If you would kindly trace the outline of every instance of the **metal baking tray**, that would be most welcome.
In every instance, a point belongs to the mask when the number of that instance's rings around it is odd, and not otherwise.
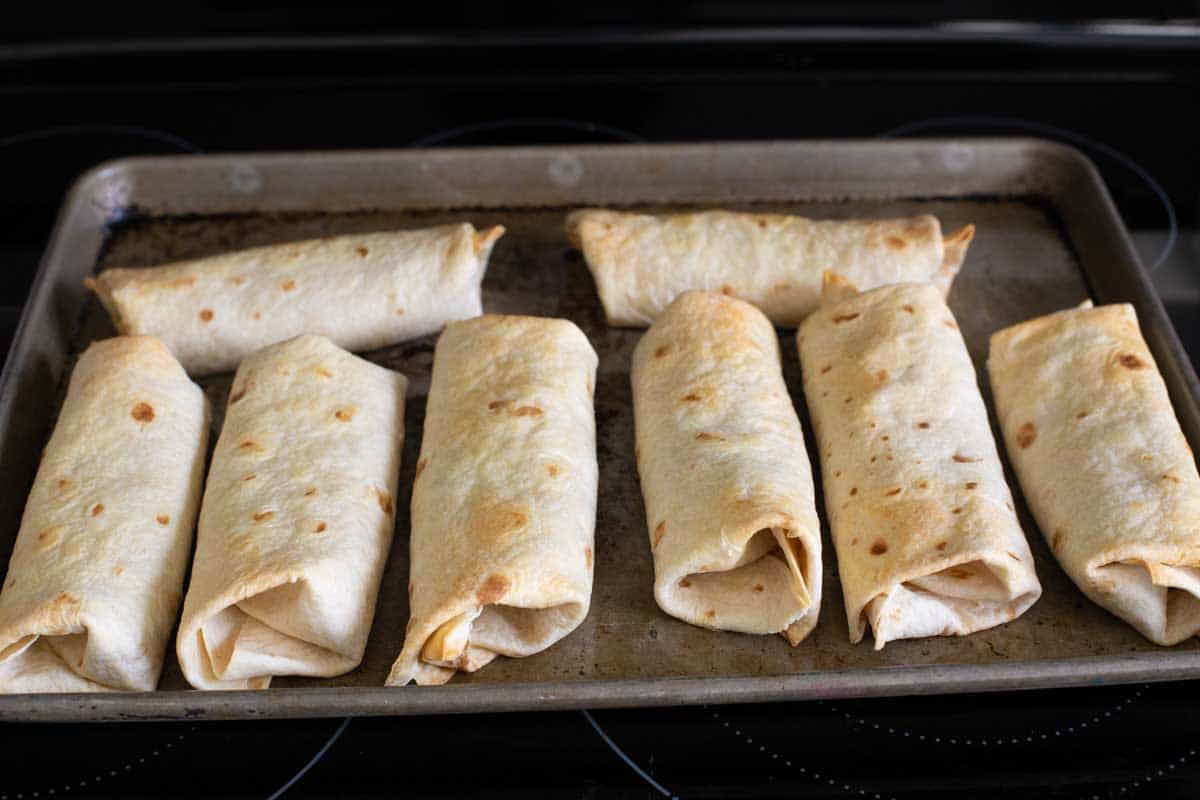
[[[897,641],[876,653],[868,642],[849,645],[833,546],[824,530],[825,591],[819,627],[795,649],[778,636],[752,636],[699,629],[662,614],[652,598],[652,566],[634,456],[629,357],[641,331],[607,328],[587,267],[563,237],[564,214],[573,206],[603,204],[659,210],[716,206],[832,217],[934,213],[951,229],[973,221],[979,232],[949,298],[978,369],[983,369],[989,333],[1018,321],[1079,303],[1089,293],[1099,302],[1133,302],[1190,443],[1200,449],[1200,387],[1094,166],[1074,149],[1032,139],[829,141],[638,145],[142,158],[111,162],[84,175],[70,192],[38,273],[0,383],[0,563],[6,566],[26,496],[75,356],[90,340],[114,333],[99,304],[84,291],[81,281],[101,267],[146,265],[301,238],[471,219],[476,225],[505,224],[483,287],[486,310],[567,317],[582,326],[600,355],[596,407],[600,480],[594,594],[590,615],[576,631],[547,651],[525,659],[503,659],[441,687],[382,688],[388,667],[400,648],[407,616],[408,497],[420,442],[434,337],[369,354],[412,378],[396,534],[362,667],[334,680],[279,679],[265,692],[188,691],[171,653],[157,693],[0,696],[0,720],[206,719],[435,713],[715,703],[940,693],[1179,679],[1200,676],[1200,641],[1160,649],[1084,598],[1057,566],[1023,504],[1018,507],[1045,590],[1039,603],[1013,623],[965,637]],[[792,331],[780,332],[786,379],[803,422],[808,428]],[[229,376],[203,381],[218,409],[224,403]]]

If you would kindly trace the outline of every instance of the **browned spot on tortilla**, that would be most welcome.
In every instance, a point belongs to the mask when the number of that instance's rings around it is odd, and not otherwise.
[[[714,609],[710,609],[705,611],[705,617],[710,619],[715,617],[716,613]]]
[[[840,477],[842,474],[843,473],[839,470],[836,470],[834,474],[835,477]]]
[[[252,473],[245,475],[242,480],[245,481],[250,481],[255,479],[256,478],[256,474]]]
[[[545,411],[541,408],[536,406],[521,406],[513,411],[513,416],[520,417],[530,416],[535,417],[539,417],[543,415]]]
[[[755,222],[757,226],[761,229],[766,229],[768,225],[768,221],[762,218],[757,218]]]
[[[901,487],[896,487],[885,492],[885,496],[895,496],[901,493],[902,489]]]
[[[507,400],[496,400],[488,403],[487,409],[491,413],[497,413],[506,406],[510,404],[511,401]]]
[[[755,593],[762,593],[765,589],[764,584],[755,584],[751,590]]]
[[[975,463],[983,460],[979,458],[973,458],[956,453],[952,457],[953,461],[957,463]]]
[[[213,319],[214,315],[212,309],[202,309],[199,313],[199,317],[201,321],[205,322],[209,322]]]
[[[1137,370],[1145,368],[1147,365],[1137,356],[1133,354],[1122,354],[1119,358],[1119,363],[1125,368],[1133,370]]]
[[[265,448],[251,440],[246,440],[239,444],[239,449],[251,452],[265,452]]]
[[[237,390],[232,393],[229,398],[229,404],[234,404],[241,400],[245,395],[245,387]]]
[[[252,318],[255,320],[260,320],[261,318],[261,313],[257,311],[253,313]]]
[[[335,412],[335,416],[339,421],[346,422],[351,421],[355,415],[356,411],[355,407],[349,407],[345,408],[339,409]]]
[[[166,281],[161,284],[164,288],[184,288],[192,286],[196,283],[196,278],[193,276],[186,276]]]
[[[156,516],[156,520],[160,525],[165,526],[169,524],[170,520],[169,515],[165,514],[160,514]]]
[[[728,285],[723,285],[721,290],[723,295],[729,296],[734,296],[734,291],[732,287]]]
[[[398,316],[403,316],[405,313],[405,309],[401,307],[397,307],[394,313]]]
[[[876,462],[878,457],[876,456],[872,456],[870,459],[870,463],[874,463]]]
[[[858,491],[857,487],[852,487],[849,491],[849,496],[853,496],[857,495]]]
[[[367,257],[369,253],[369,249],[364,246],[357,246],[354,251],[361,257]]]
[[[407,592],[410,599],[412,595],[414,590],[413,585],[410,580],[407,586]]]
[[[102,513],[105,509],[104,503],[96,503],[91,509],[91,516],[97,516]]]
[[[957,330],[958,326],[953,319],[947,319],[942,322],[945,326],[951,329]]]
[[[1062,538],[1066,533],[1060,528],[1056,528],[1051,538],[1051,546],[1053,550],[1057,551],[1060,546]]]
[[[123,566],[116,566],[113,571],[114,576],[118,577],[123,574],[124,570]]]
[[[914,306],[907,304],[902,306],[903,310],[911,314],[915,312]]]
[[[886,442],[890,440],[890,436],[885,434],[880,437],[881,441],[882,441]]]
[[[59,529],[56,527],[48,527],[40,532],[37,536],[38,543],[44,548],[48,548],[54,545],[58,541]]]
[[[701,441],[724,441],[724,438],[718,435],[704,432],[700,432],[696,434],[695,439]]]
[[[918,488],[924,489],[928,488],[928,482],[924,480],[921,481],[916,484]]]
[[[666,521],[662,519],[654,529],[652,543],[652,550],[656,548],[664,537],[666,532]]]
[[[386,514],[391,514],[393,510],[392,498],[388,492],[382,489],[376,488],[375,493],[378,504],[382,511]]]
[[[1175,476],[1168,474],[1163,474],[1161,479],[1168,481],[1178,484],[1181,482],[1179,478]]]
[[[585,547],[584,555],[585,559],[585,564],[588,569],[592,568],[594,560],[593,551],[591,547]]]
[[[859,539],[858,537],[853,537],[850,543],[852,547],[859,543]]]
[[[964,580],[969,578],[970,574],[969,570],[958,568],[954,568],[947,570],[947,575],[958,580]]]
[[[1089,416],[1089,411],[1085,410],[1078,413],[1077,412],[1076,419],[1083,419]]]
[[[951,514],[957,515],[961,514],[963,509],[961,508],[963,507],[956,507],[951,510]]]
[[[886,238],[886,243],[889,248],[895,250],[902,250],[906,248],[908,243],[905,239],[895,236],[890,236]]]
[[[264,511],[254,514],[252,518],[254,522],[262,522],[270,519],[274,517],[274,511]]]
[[[889,374],[886,369],[881,369],[876,373],[875,377],[877,384],[883,384],[888,380]]]
[[[69,479],[61,478],[57,481],[57,487],[62,490],[70,489],[73,484]]]
[[[530,521],[530,506],[510,501],[498,501],[481,505],[473,510],[467,522],[467,534],[473,541],[474,546],[486,550],[490,548],[501,547],[515,535],[527,528]]]
[[[872,545],[870,549],[870,553],[877,556],[886,553],[888,549],[887,543],[882,539],[877,539]]]
[[[682,588],[687,588],[691,586],[690,579],[684,578],[679,581],[678,585]]]
[[[290,279],[281,283],[281,289],[284,291],[290,291],[294,289],[296,285],[295,280]]]
[[[847,396],[844,400],[844,404],[850,404],[853,400],[852,396]]]
[[[968,490],[973,490],[978,486],[977,482],[968,482],[964,484],[965,488]]]
[[[232,276],[229,280],[232,284],[237,285],[241,285],[245,283],[246,279],[242,276]]]
[[[671,348],[671,344],[665,344],[658,347],[655,352],[655,358],[662,358],[669,354]]]
[[[1015,554],[1010,551],[1006,551],[1007,555],[1014,560],[1019,562],[1022,560],[1019,556]]]
[[[415,473],[415,477],[419,477],[426,468],[428,464],[428,458],[423,458],[418,461],[416,466]]]
[[[325,521],[318,521],[314,528],[314,532],[320,533],[325,531],[327,527]]]
[[[930,428],[930,423],[925,421],[917,423],[916,427],[920,429],[926,429]]]
[[[861,315],[857,312],[852,313],[836,315],[832,317],[832,323],[839,324],[848,321],[852,321]]]
[[[1025,422],[1019,428],[1016,435],[1016,442],[1020,448],[1025,449],[1036,441],[1037,433],[1035,425],[1031,422]]]
[[[317,495],[317,490],[315,487],[307,490],[304,494],[304,496],[309,497]]]
[[[820,373],[825,374],[832,370],[832,365],[825,365],[825,366],[821,368]]]
[[[555,477],[560,473],[560,468],[555,464],[547,464],[547,472],[550,477]]]
[[[153,407],[147,403],[140,402],[133,406],[131,413],[132,418],[138,422],[147,423],[153,421],[155,414]]]
[[[501,599],[506,593],[510,587],[510,581],[505,577],[498,575],[492,574],[485,580],[483,584],[476,592],[476,599],[482,605],[494,603]]]
[[[700,402],[703,398],[700,394],[696,393],[689,393],[681,398],[681,402]]]
[[[333,377],[333,373],[327,369],[321,366],[316,366],[314,369],[316,373],[320,376],[325,378],[329,378]]]
[[[944,551],[948,545],[948,542],[944,541],[940,541],[936,546],[937,551]]]

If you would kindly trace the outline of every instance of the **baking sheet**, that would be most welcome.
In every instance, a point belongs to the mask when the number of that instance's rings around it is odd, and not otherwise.
[[[593,605],[582,626],[548,651],[525,659],[503,659],[441,687],[381,687],[402,642],[407,616],[408,501],[418,454],[435,336],[370,353],[370,359],[408,374],[411,382],[396,535],[362,667],[332,680],[277,678],[266,692],[190,692],[171,653],[158,693],[129,695],[0,696],[0,719],[87,720],[384,714],[666,704],[949,692],[1200,677],[1200,642],[1160,649],[1083,597],[1056,565],[1009,476],[1045,591],[1040,602],[1015,622],[969,636],[892,642],[881,652],[849,644],[834,550],[824,529],[825,590],[819,626],[795,649],[782,639],[703,630],[664,615],[652,600],[653,570],[633,453],[630,356],[642,331],[607,327],[587,266],[565,240],[562,223],[569,207],[601,202],[658,211],[713,206],[829,217],[936,214],[947,231],[974,222],[977,236],[949,298],[991,404],[983,369],[990,332],[1033,316],[1075,305],[1091,293],[1098,302],[1134,301],[1190,441],[1197,446],[1196,379],[1135,257],[1101,183],[1087,161],[1067,147],[1029,140],[733,144],[501,149],[358,154],[140,159],[107,166],[82,179],[64,209],[0,385],[0,467],[10,479],[0,498],[0,558],[6,566],[25,498],[73,359],[89,341],[115,333],[99,304],[78,285],[98,267],[135,267],[296,239],[470,220],[478,227],[502,223],[508,231],[496,246],[483,288],[486,311],[567,317],[583,328],[599,354],[596,405],[600,481]],[[780,332],[786,382],[808,431],[793,332]],[[223,407],[230,375],[202,381],[217,410]]]

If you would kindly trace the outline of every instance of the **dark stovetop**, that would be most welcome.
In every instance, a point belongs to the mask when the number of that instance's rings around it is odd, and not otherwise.
[[[75,25],[71,41],[0,43],[0,160],[9,190],[0,195],[0,339],[6,347],[61,196],[72,178],[103,159],[141,153],[632,140],[654,141],[941,134],[1037,134],[1073,142],[1096,160],[1149,265],[1161,262],[1155,280],[1194,359],[1200,352],[1200,253],[1197,248],[1196,107],[1200,45],[1182,28],[1098,33],[1070,25],[1025,32],[983,27],[802,31],[786,29],[612,32],[602,40],[538,30],[534,36],[429,34],[313,40],[306,21],[288,39],[151,38],[84,40],[87,30]],[[169,724],[2,726],[0,798],[184,796],[277,797],[380,796],[739,796],[908,798],[1030,796],[1071,798],[1194,797],[1200,789],[1200,708],[1191,683],[965,696],[664,709],[418,718]]]

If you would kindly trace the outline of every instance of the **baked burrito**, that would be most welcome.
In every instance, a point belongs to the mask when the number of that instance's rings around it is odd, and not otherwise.
[[[639,342],[633,356],[632,380],[636,427],[636,453],[655,568],[654,596],[664,612],[697,626],[756,634],[782,633],[794,646],[814,628],[820,607],[822,577],[820,528],[815,506],[815,492],[803,434],[783,378],[776,331],[764,315],[748,303],[716,293],[686,292],[669,305]]]
[[[1091,600],[1123,619],[1156,644],[1173,645],[1200,632],[1200,481],[1193,455],[1174,414],[1163,379],[1142,336],[1133,306],[1122,304],[1058,312],[999,331],[991,339],[988,369],[1006,447],[1028,504],[1060,565]]]
[[[610,325],[648,326],[679,294],[690,289],[722,292],[754,303],[776,326],[796,326],[819,306],[822,271],[833,270],[865,290],[889,283],[931,281],[946,294],[965,257],[975,229],[969,225],[944,238],[938,218],[928,215],[902,219],[862,220],[812,220],[797,216],[719,211],[657,215],[586,209],[570,213],[567,222],[568,237],[584,254]]]
[[[447,326],[436,348],[423,437],[412,496],[409,586],[410,614],[404,645],[386,681],[388,685],[445,683],[459,670],[473,672],[500,655],[520,657],[540,652],[574,630],[587,615],[592,587],[594,530],[598,482],[593,395],[597,357],[585,335],[574,324],[562,319],[488,315]]]
[[[851,641],[859,642],[869,624],[878,650],[891,640],[939,635],[965,635],[1012,620],[1029,608],[1042,593],[1030,551],[1017,519],[969,354],[940,289],[930,284],[900,284],[860,293],[831,279],[827,302],[800,327],[798,341],[806,397],[820,453],[825,499],[839,565]]]
[[[91,344],[75,365],[58,421],[45,449],[26,507],[0,597],[0,692],[69,692],[119,690],[151,691],[156,687],[178,609],[199,505],[209,425],[209,406],[200,388],[192,383],[164,344],[152,337],[118,337]]]
[[[481,314],[481,284],[492,246],[505,230],[498,226],[481,232],[464,223],[425,229],[351,235],[268,246],[151,268],[109,269],[85,283],[97,293],[120,334],[152,334],[161,338],[193,376],[228,371],[257,349],[305,333],[324,335],[341,347],[357,351],[371,350],[437,331],[447,322]]]
[[[208,689],[266,688],[274,675],[335,676],[353,669],[360,663],[372,621],[380,579],[393,535],[395,494],[403,439],[406,377],[346,353],[324,337],[305,335],[263,349],[250,356],[237,371],[209,474],[200,516],[197,547],[177,642],[177,654],[185,677],[194,687]]]

